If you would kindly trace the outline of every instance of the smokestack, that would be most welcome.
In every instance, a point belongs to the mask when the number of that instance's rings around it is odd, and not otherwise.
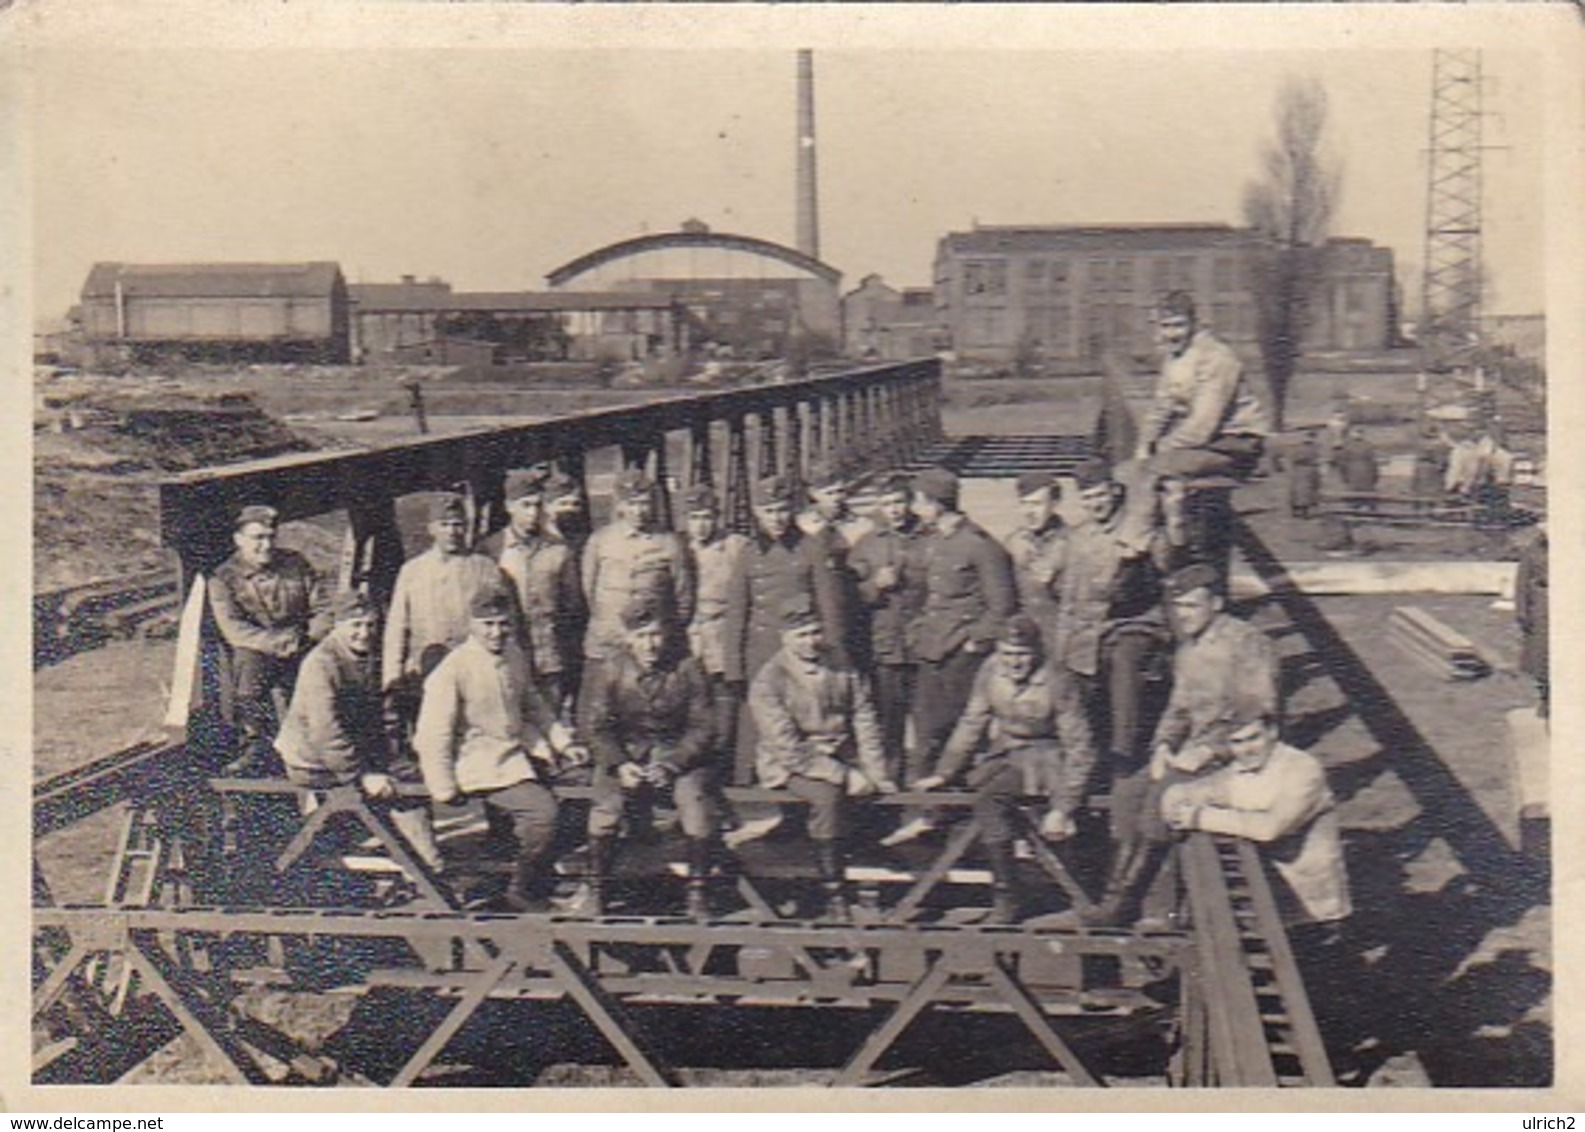
[[[812,50],[800,49],[797,53],[797,184],[796,249],[817,260],[820,255],[819,238],[813,72]]]

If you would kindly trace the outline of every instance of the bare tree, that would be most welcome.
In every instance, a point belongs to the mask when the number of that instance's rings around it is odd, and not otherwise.
[[[1252,286],[1256,307],[1257,333],[1276,427],[1281,429],[1287,396],[1311,318],[1311,302],[1321,279],[1325,241],[1341,186],[1341,170],[1324,148],[1329,106],[1325,88],[1315,79],[1289,79],[1280,90],[1276,105],[1276,136],[1262,148],[1262,176],[1246,184],[1243,203],[1245,222],[1263,237],[1263,244],[1252,257]]]

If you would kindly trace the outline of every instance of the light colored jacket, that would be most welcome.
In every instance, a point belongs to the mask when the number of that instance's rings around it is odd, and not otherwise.
[[[687,624],[692,618],[694,595],[693,572],[680,536],[670,532],[640,531],[621,523],[611,523],[592,534],[582,556],[582,585],[590,613],[584,648],[586,659],[595,660],[618,654],[625,646],[626,634],[620,617],[632,599],[644,594],[667,604],[678,624]]]
[[[729,594],[740,557],[748,543],[748,538],[733,531],[713,538],[709,543],[691,546],[696,587],[696,598],[693,617],[688,627],[689,648],[708,674],[721,675],[726,671],[727,642],[726,637]]]
[[[510,583],[494,561],[480,553],[445,555],[433,547],[403,564],[395,583],[383,641],[382,687],[389,688],[404,676],[422,673],[425,650],[437,646],[449,651],[468,638],[471,619],[470,608],[475,593],[493,586],[506,588]]]
[[[1156,441],[1156,449],[1202,448],[1221,436],[1234,435],[1266,436],[1270,430],[1268,417],[1247,379],[1241,361],[1230,348],[1205,330],[1198,330],[1182,355],[1164,360],[1153,403],[1142,426],[1142,440]]]
[[[881,734],[870,693],[863,678],[855,671],[819,663],[809,669],[781,649],[760,670],[750,685],[748,700],[759,733],[755,762],[760,783],[769,788],[781,787],[794,775],[837,783],[844,783],[849,767],[855,767],[877,785],[886,780]]]
[[[1164,814],[1185,803],[1199,806],[1193,827],[1208,832],[1240,837],[1261,843],[1263,853],[1292,890],[1309,918],[1318,921],[1334,921],[1351,915],[1352,905],[1334,798],[1319,760],[1309,753],[1279,742],[1262,768],[1246,772],[1229,763],[1201,779],[1173,785],[1162,794]]]
[[[374,655],[357,656],[333,635],[315,647],[303,661],[275,746],[288,769],[327,775],[342,783],[354,780],[360,774],[383,769],[389,756]]]
[[[1225,612],[1218,613],[1198,638],[1179,644],[1173,659],[1173,687],[1152,745],[1166,744],[1176,752],[1191,743],[1221,744],[1222,720],[1231,706],[1234,691],[1255,697],[1266,710],[1275,713],[1278,705],[1278,664],[1271,640],[1261,629]]]
[[[425,783],[436,797],[446,799],[458,792],[488,792],[541,777],[535,762],[549,763],[573,741],[571,735],[539,693],[520,648],[513,642],[498,656],[471,637],[447,655],[427,678],[413,739]]]

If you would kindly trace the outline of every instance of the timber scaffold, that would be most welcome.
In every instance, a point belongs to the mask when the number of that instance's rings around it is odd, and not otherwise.
[[[712,1062],[697,1040],[736,1013],[795,1010],[819,1021],[819,1041],[781,1043],[753,1068],[812,1070],[834,1085],[948,1083],[974,1051],[907,1037],[944,1018],[966,1027],[1001,1018],[998,1041],[1078,1085],[1101,1086],[1131,1075],[1123,1048],[1146,1037],[1160,1048],[1167,1083],[1189,1087],[1332,1085],[1332,1077],[1266,873],[1250,845],[1195,833],[1179,849],[1187,918],[1157,930],[978,925],[953,914],[984,895],[986,875],[971,866],[979,834],[969,793],[903,794],[877,799],[877,808],[932,807],[947,836],[923,855],[849,870],[860,896],[851,924],[802,919],[776,900],[773,886],[809,877],[747,854],[721,868],[740,894],[738,910],[701,923],[663,915],[506,915],[462,910],[355,788],[322,790],[272,862],[217,855],[214,817],[229,803],[298,801],[289,782],[215,777],[215,723],[183,700],[180,669],[174,737],[107,756],[34,786],[33,1000],[35,1081],[113,1080],[183,1030],[222,1077],[243,1084],[441,1084],[471,1022],[505,999],[522,1009],[571,1009],[606,1050],[543,1051],[544,1060],[616,1060],[649,1086],[691,1085]],[[183,595],[229,551],[229,517],[239,505],[269,500],[288,521],[345,511],[348,533],[339,582],[387,595],[402,557],[395,503],[404,494],[464,487],[482,534],[501,526],[505,471],[553,461],[582,482],[592,453],[614,446],[623,465],[647,467],[663,490],[708,481],[722,490],[735,523],[747,525],[750,476],[779,473],[799,481],[816,460],[859,474],[944,460],[985,446],[941,434],[939,363],[927,361],[863,369],[808,381],[700,395],[365,452],[279,459],[185,475],[162,486],[162,533],[181,558]],[[386,1010],[379,1069],[350,1066],[249,1011],[246,994],[262,982],[278,990],[354,994],[369,1011]],[[121,832],[100,903],[57,903],[37,847],[114,808]],[[338,816],[358,825],[360,851],[411,877],[415,897],[395,909],[336,899],[304,879],[346,867],[345,842],[330,835]],[[1083,910],[1093,901],[1066,849],[1045,846],[1030,812],[1027,841],[1058,905]],[[178,656],[189,685],[214,681],[212,626]],[[729,800],[798,804],[777,792],[731,787]],[[1072,438],[1051,438],[1060,461],[1074,457]],[[709,1024],[678,1027],[673,1019],[702,1010]],[[683,478],[667,471],[681,439]]]

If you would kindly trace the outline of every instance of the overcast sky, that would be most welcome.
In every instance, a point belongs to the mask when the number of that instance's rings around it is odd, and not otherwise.
[[[437,274],[462,289],[541,289],[547,270],[610,241],[700,218],[715,228],[792,243],[794,222],[794,52],[780,47],[695,50],[221,50],[77,49],[39,54],[34,103],[36,313],[50,319],[65,313],[93,261],[338,260],[352,282]],[[1286,75],[1315,75],[1331,96],[1331,144],[1345,171],[1336,234],[1369,237],[1396,250],[1401,281],[1414,303],[1423,244],[1430,51],[1213,51],[905,50],[820,48],[815,54],[823,254],[851,287],[871,271],[899,284],[928,284],[936,239],[973,223],[1237,222],[1241,191],[1270,132],[1274,97]],[[1486,52],[1488,142],[1507,147],[1486,154],[1485,239],[1492,311],[1541,310],[1544,79],[1534,55],[1514,50]]]

